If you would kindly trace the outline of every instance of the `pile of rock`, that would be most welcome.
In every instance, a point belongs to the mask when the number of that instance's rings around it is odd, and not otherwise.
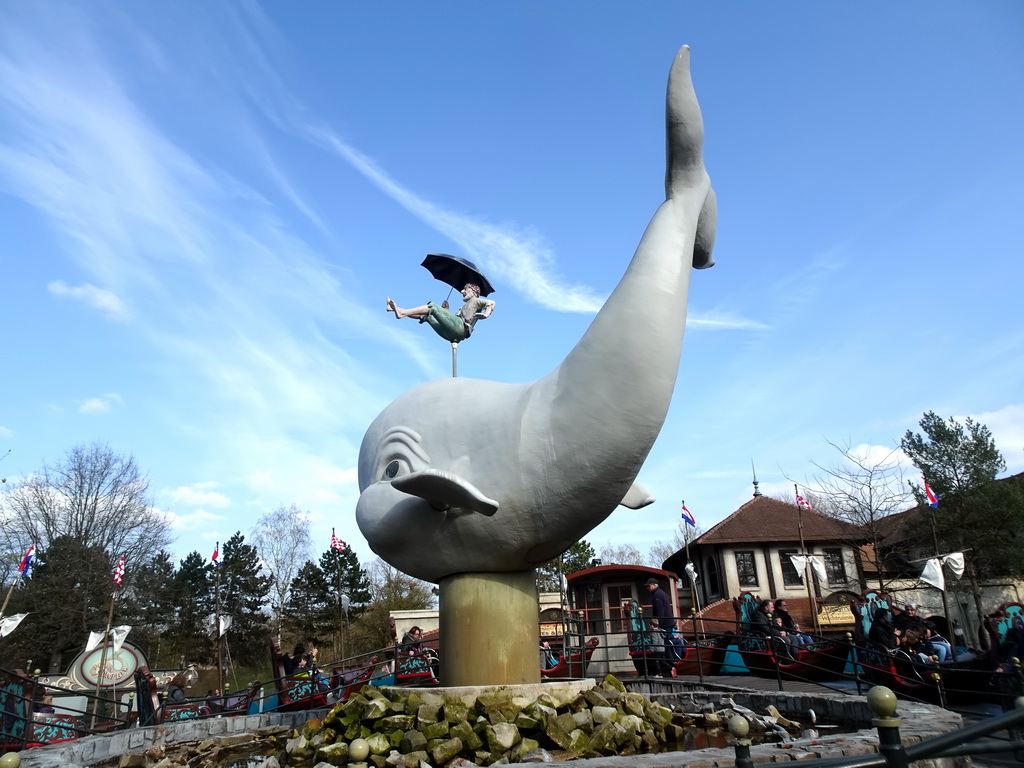
[[[501,761],[518,762],[531,759],[531,754],[545,749],[559,759],[656,751],[662,743],[681,741],[691,720],[626,689],[619,680],[609,675],[602,683],[588,690],[546,691],[530,702],[519,701],[515,689],[502,687],[488,689],[471,702],[437,691],[390,689],[385,692],[368,685],[337,706],[321,721],[311,720],[287,745],[289,758],[309,758],[341,766],[363,757],[349,752],[354,740],[365,739],[369,760],[375,768],[418,768],[422,764],[446,766],[468,762],[483,766]]]

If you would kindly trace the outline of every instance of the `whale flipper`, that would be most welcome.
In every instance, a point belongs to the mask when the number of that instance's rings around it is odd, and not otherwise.
[[[646,487],[639,483],[634,482],[630,487],[626,494],[618,505],[631,509],[639,509],[652,503],[656,500],[651,493]]]
[[[428,502],[435,510],[446,510],[452,508],[468,509],[489,516],[494,515],[500,503],[487,497],[473,485],[466,480],[453,473],[432,469],[426,469],[400,476],[391,481],[391,485],[402,492],[422,498]]]

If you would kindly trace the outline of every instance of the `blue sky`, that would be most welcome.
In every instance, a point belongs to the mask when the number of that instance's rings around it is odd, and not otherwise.
[[[151,480],[156,506],[173,518],[178,557],[250,528],[264,511],[292,502],[309,511],[317,548],[327,549],[332,525],[365,561],[373,558],[354,525],[357,451],[366,426],[389,401],[418,382],[450,375],[450,347],[425,327],[384,312],[386,294],[407,306],[447,295],[419,264],[427,252],[457,253],[479,263],[496,287],[497,311],[460,350],[459,375],[513,382],[533,380],[552,369],[574,344],[623,271],[663,193],[664,87],[675,50],[687,43],[706,128],[705,160],[720,202],[715,268],[694,275],[679,381],[667,424],[639,478],[659,499],[643,511],[618,510],[587,539],[647,548],[675,531],[680,498],[707,528],[749,498],[752,460],[764,491],[783,492],[836,455],[825,441],[891,448],[926,410],[988,423],[1013,472],[1024,470],[1024,325],[1021,314],[1024,147],[1024,6],[1016,2],[723,3],[233,2],[60,3],[6,3],[0,28],[0,257],[4,278],[0,416],[0,474],[14,481],[83,442],[101,441],[135,457]]]

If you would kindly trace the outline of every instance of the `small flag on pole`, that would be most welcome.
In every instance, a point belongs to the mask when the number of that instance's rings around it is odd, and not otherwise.
[[[798,507],[809,510],[813,511],[811,506],[797,491],[796,495],[796,500]]]
[[[222,559],[219,553],[219,541],[215,546],[215,548],[211,557],[211,561],[218,567],[222,567]]]
[[[687,523],[691,526],[696,527],[696,523],[695,519],[693,515],[687,508],[684,500],[681,504],[681,518]]]
[[[334,527],[332,528],[331,545],[332,548],[342,553],[347,548],[347,544],[336,536]]]
[[[29,548],[25,554],[19,566],[22,576],[27,576],[29,568],[35,552],[35,546],[33,543]]]
[[[939,503],[939,499],[925,479],[924,482],[924,489],[928,504],[932,508],[937,508]]]
[[[123,580],[125,569],[125,559],[123,555],[119,559],[117,564],[114,570],[113,579],[117,586],[121,586]]]

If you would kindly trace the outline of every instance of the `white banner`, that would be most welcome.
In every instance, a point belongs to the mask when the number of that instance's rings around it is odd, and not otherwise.
[[[0,620],[0,638],[5,637],[15,630],[21,622],[29,613],[22,613],[9,616]]]
[[[965,561],[963,552],[955,552],[947,555],[942,558],[942,563],[949,567],[954,576],[958,579],[962,577],[965,569]]]
[[[102,641],[103,643],[105,632],[90,632],[89,639],[85,648],[85,652],[91,651],[98,647]]]
[[[924,582],[944,591],[945,587],[945,581],[941,561],[937,558],[933,558],[926,561],[925,565],[920,578]]]
[[[687,562],[687,563],[684,569],[691,581],[695,583],[698,578],[698,575],[692,562]]]
[[[805,567],[809,564],[821,584],[827,584],[827,574],[824,565],[822,556],[818,555],[790,555],[791,562],[796,570],[798,575],[802,583]]]
[[[232,617],[228,616],[221,616],[220,619],[220,624],[218,637],[223,636],[230,627],[232,623]]]
[[[123,625],[112,628],[111,633],[113,649],[115,653],[120,650],[131,627],[127,625]]]

